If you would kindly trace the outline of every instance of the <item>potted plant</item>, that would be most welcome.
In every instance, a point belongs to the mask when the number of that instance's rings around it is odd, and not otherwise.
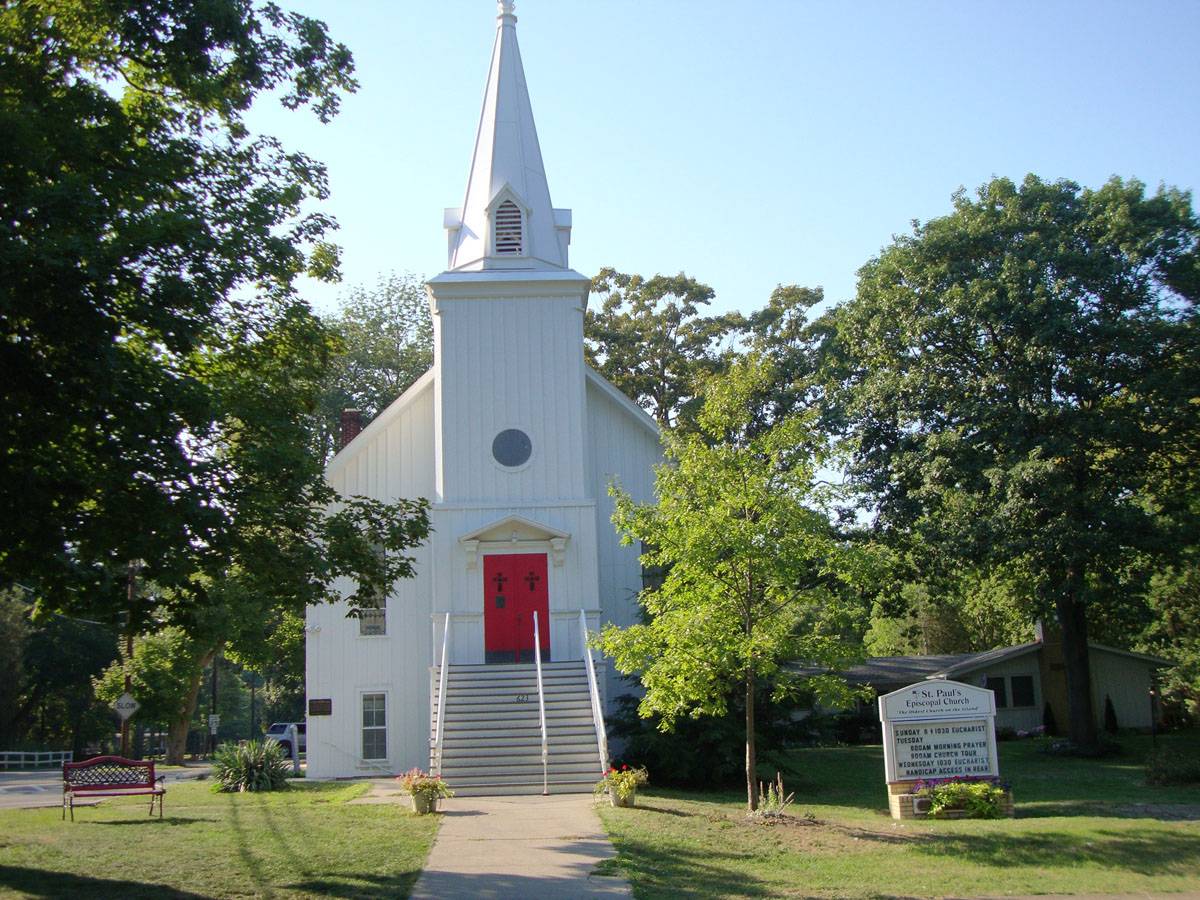
[[[410,794],[413,811],[419,814],[425,814],[435,811],[438,799],[453,797],[453,792],[441,778],[425,772],[416,767],[396,778],[404,792]]]
[[[597,796],[603,793],[607,793],[613,806],[618,807],[630,807],[636,805],[636,794],[638,787],[648,784],[648,773],[644,767],[632,768],[623,764],[619,769],[611,766],[603,777],[595,786],[594,791]]]

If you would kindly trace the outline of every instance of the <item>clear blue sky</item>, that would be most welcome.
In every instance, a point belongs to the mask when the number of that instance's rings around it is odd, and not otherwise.
[[[1018,180],[1029,172],[1095,187],[1114,174],[1194,190],[1200,185],[1200,2],[823,2],[680,0],[517,0],[518,34],[554,204],[575,210],[571,265],[589,276],[605,265],[643,274],[686,272],[717,289],[716,309],[753,310],[779,282],[823,287],[832,301],[852,296],[856,269],[911,223],[948,212],[952,191],[1002,175]],[[254,124],[328,164],[333,195],[325,209],[340,221],[346,285],[368,283],[389,269],[431,276],[446,266],[442,208],[461,204],[494,32],[494,0],[282,0],[282,5],[320,18],[354,53],[361,87],[331,124],[322,127],[308,114],[261,109]],[[316,307],[327,311],[342,288],[306,287]]]

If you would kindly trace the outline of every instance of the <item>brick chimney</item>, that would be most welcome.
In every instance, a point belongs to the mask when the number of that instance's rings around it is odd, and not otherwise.
[[[345,448],[363,429],[362,412],[356,409],[344,409],[341,413],[341,435],[338,450]]]

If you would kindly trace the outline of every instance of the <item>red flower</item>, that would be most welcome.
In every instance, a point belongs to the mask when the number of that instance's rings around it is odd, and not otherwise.
[[[626,770],[628,769],[628,765],[627,764],[623,764],[622,766],[622,770]]]

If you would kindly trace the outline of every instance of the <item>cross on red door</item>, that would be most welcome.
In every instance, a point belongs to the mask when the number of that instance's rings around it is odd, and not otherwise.
[[[542,579],[538,576],[534,572],[530,571],[525,577],[524,579],[528,585],[530,591],[534,591],[538,582]]]
[[[507,577],[502,573],[498,573],[492,580],[494,581],[498,592],[502,592],[504,584],[508,581]]]

